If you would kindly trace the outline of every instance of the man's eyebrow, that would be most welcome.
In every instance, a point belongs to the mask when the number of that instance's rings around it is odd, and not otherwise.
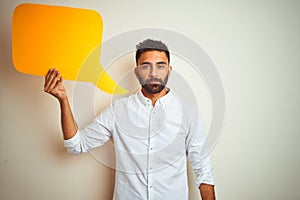
[[[141,65],[147,64],[151,64],[151,62],[142,62]]]
[[[158,61],[160,62],[156,62],[156,64],[168,64],[164,61]],[[148,61],[140,63],[143,65],[144,64],[153,64],[150,62],[146,62]]]
[[[156,64],[168,64],[164,61],[158,61],[160,62],[156,62]]]

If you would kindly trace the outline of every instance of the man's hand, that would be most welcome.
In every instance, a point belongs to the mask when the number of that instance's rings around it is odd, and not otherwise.
[[[58,99],[60,103],[61,111],[61,122],[64,139],[69,139],[73,137],[76,133],[78,129],[71,110],[70,105],[68,101],[67,94],[64,87],[62,83],[64,78],[60,77],[60,73],[58,70],[54,69],[49,69],[49,70],[45,77],[44,91],[52,95]]]
[[[52,95],[58,99],[60,101],[66,98],[67,96],[65,89],[62,83],[63,82],[63,78],[60,76],[60,72],[54,68],[55,69],[49,69],[45,77],[44,91]]]

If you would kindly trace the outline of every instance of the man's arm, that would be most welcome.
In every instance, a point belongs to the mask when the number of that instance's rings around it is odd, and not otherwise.
[[[66,91],[62,83],[64,79],[60,76],[60,72],[58,70],[54,69],[50,69],[46,75],[45,78],[44,91],[52,95],[56,98],[57,98],[60,104],[61,112],[61,121],[62,129],[65,141],[66,140],[72,138],[76,133],[78,129],[71,110]]]
[[[213,177],[213,168],[209,152],[206,145],[207,137],[204,128],[203,122],[198,112],[198,109],[195,109],[191,112],[187,112],[190,114],[187,118],[189,122],[189,133],[186,140],[186,148],[189,160],[194,171],[196,176],[196,185],[199,186],[200,194],[202,200],[215,200],[214,182]]]
[[[214,185],[204,184],[200,184],[199,190],[200,188],[200,193],[202,200],[215,200],[215,198]]]

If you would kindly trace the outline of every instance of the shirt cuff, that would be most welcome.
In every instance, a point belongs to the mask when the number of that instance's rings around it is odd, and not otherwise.
[[[80,138],[79,131],[77,131],[75,135],[71,138],[66,140],[64,140],[64,146],[68,148],[69,147],[73,147],[77,146],[80,142]]]
[[[202,183],[204,184],[215,185],[214,179],[211,171],[211,174],[207,174],[202,177],[197,177],[196,180],[196,185],[198,185],[198,188]]]

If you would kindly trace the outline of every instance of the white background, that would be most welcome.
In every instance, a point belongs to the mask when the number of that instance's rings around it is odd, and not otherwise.
[[[251,200],[280,199],[296,200],[300,199],[299,181],[300,177],[299,125],[300,113],[299,105],[300,99],[299,91],[300,15],[300,1],[236,1],[232,0],[216,1],[141,1],[121,1],[113,0],[101,1],[63,0],[48,1],[26,1],[33,3],[43,3],[93,9],[101,14],[104,22],[103,41],[123,32],[141,28],[159,28],[168,29],[185,35],[204,48],[215,64],[224,85],[226,97],[226,117],[222,135],[212,153],[212,157],[215,169],[216,190],[217,198],[224,200]],[[82,200],[109,200],[112,196],[114,180],[114,171],[97,161],[89,154],[78,156],[68,155],[64,149],[59,120],[60,115],[57,101],[43,92],[43,78],[22,74],[13,69],[11,55],[11,19],[14,8],[24,1],[12,0],[0,0],[0,149],[0,200],[20,200],[27,199],[34,200],[47,199]],[[200,199],[197,188],[191,186],[190,199]],[[73,93],[74,82],[66,80],[65,85],[71,97]],[[204,113],[207,122],[210,118],[210,108],[205,108]],[[96,102],[96,110],[100,110],[105,105]],[[103,95],[103,99],[108,99],[109,95]],[[175,65],[182,62],[175,59]],[[97,94],[96,99],[102,98]]]

